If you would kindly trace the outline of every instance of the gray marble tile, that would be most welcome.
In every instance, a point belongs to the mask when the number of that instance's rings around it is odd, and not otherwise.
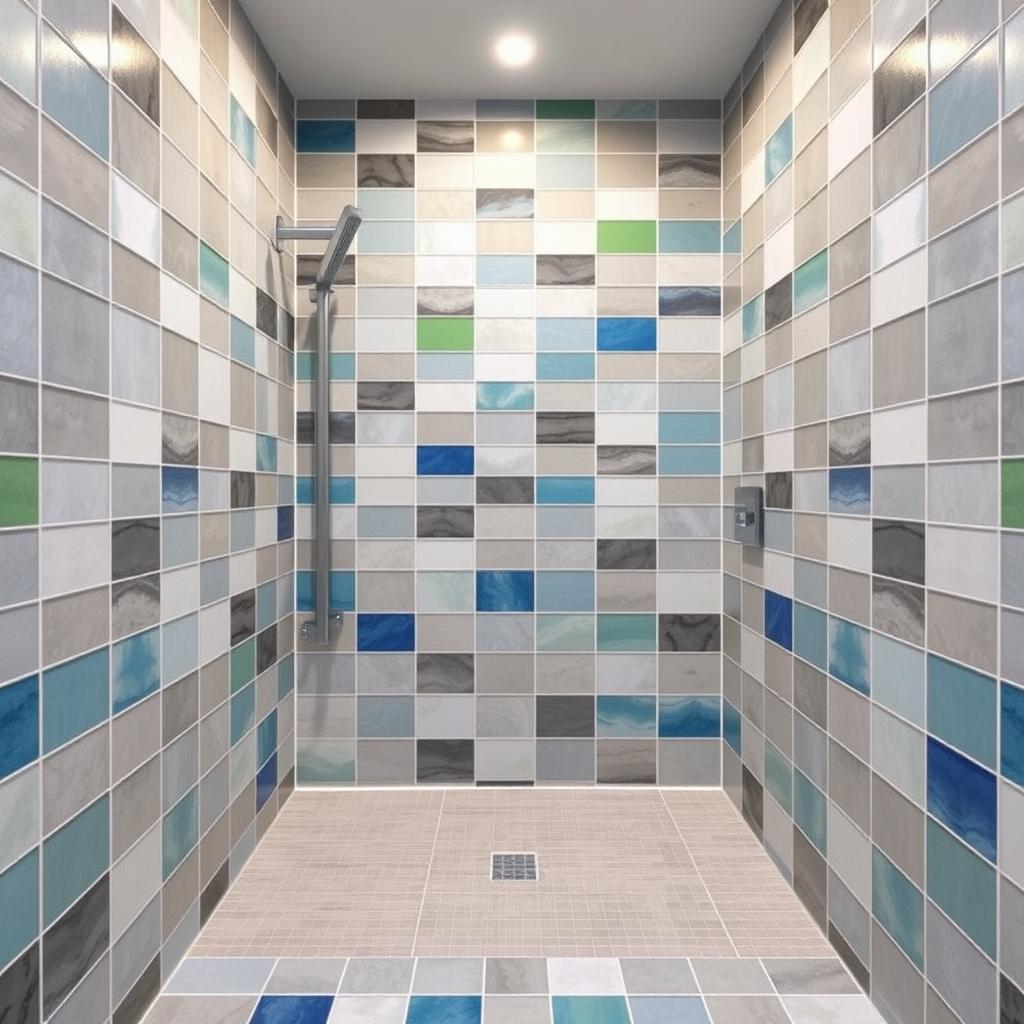
[[[419,152],[474,152],[475,126],[474,121],[418,121],[417,126],[417,148]]]
[[[602,569],[657,569],[657,541],[642,539],[599,539],[597,543],[597,568]]]
[[[107,239],[85,223],[51,203],[44,200],[41,205],[41,264],[43,269],[101,295],[109,295],[109,246]]]
[[[326,994],[333,995],[337,990],[346,963],[346,959],[318,958],[280,958],[264,990],[268,993],[308,994]]]
[[[657,471],[657,454],[655,446],[630,446],[624,445],[614,446],[604,445],[597,448],[597,469],[599,475],[655,475]]]
[[[526,994],[546,994],[548,990],[547,963],[544,958],[490,958],[486,961],[485,974],[485,989],[486,993],[511,995]]]
[[[109,942],[109,876],[105,875],[89,890],[44,934],[42,942],[43,984],[43,1016],[49,1016],[105,952]]]
[[[595,255],[542,255],[538,254],[536,258],[536,285],[541,286],[593,286],[595,282]]]
[[[712,1024],[788,1024],[789,1018],[780,1000],[775,995],[753,995],[749,996],[735,995],[710,995],[705,1000]]]
[[[620,964],[627,993],[631,995],[660,994],[685,994],[697,992],[697,984],[689,960],[678,958],[621,958]]]
[[[721,157],[717,155],[684,155],[660,154],[658,160],[658,182],[661,187],[693,187],[716,188],[721,184]]]
[[[976,458],[996,455],[998,450],[998,396],[994,388],[930,401],[928,408],[928,459]]]
[[[926,912],[926,952],[929,981],[955,1010],[965,1024],[985,1024],[996,1018],[996,969],[955,927],[944,915],[929,903]]]
[[[534,214],[534,193],[532,189],[503,188],[477,188],[476,193],[476,208],[478,218],[489,219],[531,219]]]
[[[784,995],[802,994],[806,995],[821,994],[859,994],[859,989],[839,959],[765,958],[762,962],[778,993]]]
[[[413,974],[414,960],[403,958],[353,958],[348,961],[339,992],[343,994],[371,994],[375,995],[398,994],[407,994],[410,990]]]
[[[357,158],[358,187],[410,188],[415,185],[415,159],[413,155],[401,154],[359,154]]]

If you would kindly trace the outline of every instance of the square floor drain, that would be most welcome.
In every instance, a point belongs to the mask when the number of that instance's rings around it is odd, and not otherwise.
[[[537,857],[535,853],[516,853],[492,853],[491,872],[491,880],[528,881],[536,881],[538,876],[537,867]]]

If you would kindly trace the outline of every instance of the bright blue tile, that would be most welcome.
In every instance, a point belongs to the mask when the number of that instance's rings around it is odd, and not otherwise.
[[[411,614],[372,614],[362,613],[358,615],[357,630],[357,650],[362,651],[415,651],[415,616]]]
[[[296,125],[296,150],[302,153],[351,153],[355,151],[355,120],[297,120]]]
[[[728,700],[723,700],[722,706],[723,724],[723,737],[736,754],[738,756],[742,756],[741,742],[742,732],[742,721],[740,713]]]
[[[476,406],[478,411],[528,411],[534,409],[535,384],[520,382],[478,382],[477,387],[477,395]]]
[[[721,698],[714,696],[678,696],[660,698],[658,704],[658,736],[662,738],[716,738],[722,735],[721,712]]]
[[[126,709],[157,690],[160,684],[160,667],[159,628],[154,628],[114,644],[112,648],[111,666],[112,676],[112,713],[116,714]]]
[[[928,731],[994,770],[996,766],[997,691],[994,679],[930,654],[927,661],[927,719]]]
[[[798,770],[793,771],[793,815],[795,821],[823,856],[827,856],[827,802],[825,796]]]
[[[39,853],[38,847],[0,874],[0,921],[4,922],[0,930],[0,963],[7,964],[31,942],[36,938],[39,932]]]
[[[501,286],[532,286],[534,282],[534,257],[522,255],[496,256],[485,255],[476,257],[476,287]]]
[[[277,438],[267,434],[256,434],[256,456],[258,472],[276,472],[278,455]]]
[[[999,86],[999,40],[997,34],[931,90],[929,97],[929,166],[934,167],[956,151],[996,121],[999,110],[998,92]]]
[[[13,683],[0,687],[0,780],[39,758],[39,719],[40,711],[38,677],[32,676]]]
[[[104,78],[91,67],[54,32],[43,22],[42,39],[42,108],[55,120],[101,157],[107,159],[109,150],[108,86]]]
[[[997,856],[997,777],[930,736],[927,742],[927,799],[928,811],[985,857],[995,863]]]
[[[277,785],[277,753],[275,752],[270,757],[258,770],[256,778],[256,810],[260,810],[272,795]]]
[[[537,610],[543,612],[580,612],[593,611],[595,606],[594,590],[595,586],[594,572],[590,571],[543,571],[537,573]]]
[[[872,914],[919,969],[924,969],[924,895],[874,846],[872,852]]]
[[[658,455],[658,469],[660,474],[677,476],[702,475],[719,475],[721,466],[721,452],[718,444],[703,446],[696,445],[684,446],[659,446]]]
[[[795,654],[827,672],[828,660],[828,623],[826,614],[818,609],[796,602],[793,611],[793,649]]]
[[[716,317],[721,315],[721,288],[713,286],[663,286],[658,288],[658,316],[669,317]]]
[[[792,159],[793,147],[792,115],[789,115],[776,130],[769,139],[765,151],[765,185],[769,184],[782,172]]]
[[[829,625],[829,673],[852,688],[866,695],[870,695],[870,659],[869,648],[870,634],[866,629],[848,621],[830,616]]]
[[[597,350],[609,352],[632,352],[655,351],[657,338],[657,322],[655,318],[626,317],[602,317],[597,320]]]
[[[595,499],[595,483],[593,477],[569,477],[552,476],[537,478],[536,485],[537,490],[536,499],[538,504],[593,504]]]
[[[659,429],[659,442],[663,444],[716,444],[720,439],[720,414],[713,412],[661,412],[658,417]]]
[[[1003,776],[1024,787],[1024,690],[1005,682],[1001,686],[1001,769]]]
[[[793,315],[801,313],[826,298],[828,294],[828,251],[826,248],[797,268],[793,274]]]
[[[659,224],[659,252],[667,253],[717,254],[720,250],[721,240],[721,226],[718,220],[661,220]]]
[[[332,570],[330,574],[330,603],[332,611],[355,611],[355,572],[350,570]],[[300,612],[315,612],[315,570],[301,570],[296,573],[296,610]]]
[[[597,732],[600,737],[631,738],[653,737],[657,735],[656,720],[656,698],[651,696],[615,695],[597,695]]]
[[[255,722],[255,708],[256,700],[255,687],[250,684],[245,686],[231,696],[230,707],[230,742],[232,746],[239,742],[250,730]]]
[[[232,358],[250,367],[255,367],[255,335],[254,328],[237,318],[232,316],[230,320],[230,353]]]
[[[412,737],[415,731],[415,707],[414,698],[406,696],[359,696],[357,707],[357,732],[359,737],[385,738]]]
[[[43,727],[43,751],[48,752],[80,735],[106,719],[110,712],[110,650],[103,648],[44,672],[42,689]]]
[[[45,840],[43,844],[43,928],[48,927],[90,887],[110,866],[110,819],[109,798],[104,796],[82,811]]]
[[[250,165],[254,167],[256,160],[256,133],[255,126],[233,95],[230,98],[230,131],[232,143]]]
[[[311,995],[263,995],[260,999],[249,1024],[326,1024],[333,1002],[333,996]]]
[[[418,445],[417,450],[417,475],[449,476],[474,475],[474,448],[470,445]]]
[[[507,571],[481,570],[476,573],[476,611],[481,612],[528,612],[534,610],[534,573],[530,571]]]
[[[594,351],[595,347],[595,320],[591,318],[537,318],[536,323],[536,344],[538,352]]]
[[[595,356],[591,353],[538,353],[536,359],[536,372],[538,380],[591,380],[595,378]]]
[[[163,877],[165,882],[198,842],[198,787],[194,787],[164,816],[162,825],[163,847]]]
[[[162,512],[167,513],[197,511],[199,498],[198,491],[198,468],[183,466],[162,466]]]
[[[767,589],[764,592],[764,627],[765,635],[771,640],[787,650],[792,650],[793,642],[793,603],[791,599]]]
[[[997,875],[993,866],[978,856],[935,821],[929,817],[927,831],[927,891],[930,898],[969,936],[992,958],[996,958],[997,910]]]
[[[621,996],[552,996],[553,1024],[631,1024],[625,998]]]
[[[862,515],[870,515],[871,485],[871,471],[869,467],[849,467],[829,469],[829,511],[834,513]]]
[[[710,1024],[701,996],[630,996],[629,1004],[634,1024]]]
[[[414,995],[410,999],[405,1024],[480,1024],[482,1012],[482,996],[418,996]]]

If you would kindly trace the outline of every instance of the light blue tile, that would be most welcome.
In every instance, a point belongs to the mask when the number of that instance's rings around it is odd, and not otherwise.
[[[521,382],[478,382],[477,387],[477,401],[476,406],[478,411],[528,411],[534,408],[535,384]]]
[[[1004,64],[1005,68],[1004,89],[1004,112],[1007,113],[1024,103],[1024,10],[1007,23],[1004,35]]]
[[[404,220],[411,221],[415,219],[415,191],[411,189],[360,189],[358,193],[357,204],[363,215],[364,221],[383,219],[388,220]]]
[[[103,796],[47,838],[43,845],[43,927],[49,926],[95,882],[110,866],[110,820],[109,797]]]
[[[807,310],[828,296],[828,252],[826,248],[797,268],[793,274],[793,310],[795,315]]]
[[[44,24],[42,39],[42,108],[55,120],[101,157],[107,159],[109,150],[108,89],[107,82],[57,35]]]
[[[536,478],[537,504],[593,504],[595,496],[595,482],[593,477],[549,477],[544,476]]]
[[[742,251],[742,221],[737,221],[724,232],[723,239],[723,253],[730,255],[739,255]]]
[[[415,221],[370,221],[363,223],[359,230],[357,241],[359,252],[367,254],[378,253],[413,253],[415,249]]]
[[[613,695],[597,695],[597,736],[621,738],[643,738],[657,736],[656,717],[656,698],[651,696]]]
[[[720,438],[720,417],[718,413],[702,412],[661,412],[658,417],[659,427],[659,444],[716,444]]]
[[[536,343],[538,352],[592,352],[595,348],[595,318],[536,318]]]
[[[476,281],[478,287],[495,286],[532,286],[534,279],[534,257],[522,255],[494,256],[481,254],[476,261]]]
[[[897,867],[885,857],[877,847],[872,848],[872,912],[874,916],[918,968],[923,970],[924,956],[924,902],[922,894]]]
[[[929,98],[929,166],[934,167],[994,123],[998,116],[998,65],[999,39],[996,35],[931,90]]]
[[[230,98],[230,131],[232,143],[250,165],[254,167],[256,159],[256,133],[254,125],[233,95]]]
[[[708,446],[669,446],[661,445],[658,451],[658,470],[662,475],[702,476],[717,475],[721,468],[721,453],[718,445]]]
[[[714,254],[720,252],[721,242],[721,226],[719,221],[681,221],[661,220],[659,224],[659,251],[663,253],[681,253]]]
[[[1001,770],[1004,776],[1019,785],[1024,786],[1024,690],[1005,681],[1001,688]]]
[[[925,656],[922,651],[879,633],[873,633],[872,638],[872,684],[873,696],[876,701],[917,725],[923,727],[925,723],[926,693],[925,676]]]
[[[834,617],[829,618],[829,673],[849,686],[866,695],[870,695],[870,664],[869,631],[853,623]]]
[[[253,327],[232,315],[230,322],[230,352],[232,358],[250,367],[255,368],[255,333]]]
[[[827,672],[828,660],[828,628],[827,617],[824,612],[795,601],[794,606],[793,634],[794,653]]]
[[[0,933],[0,963],[6,964],[24,949],[39,933],[39,854],[38,849],[34,849],[0,875],[0,919],[3,923]]]
[[[827,856],[827,802],[825,796],[798,770],[793,771],[793,812],[795,821],[823,856]]]
[[[472,353],[419,353],[416,360],[417,366],[417,375],[420,380],[474,380],[474,358]]]
[[[538,155],[536,159],[538,188],[594,188],[595,161],[592,155]]]
[[[160,669],[159,628],[155,628],[113,644],[111,661],[112,681],[112,713],[116,714],[126,709],[158,689],[160,684]]]
[[[32,103],[36,97],[36,13],[20,0],[0,0],[0,22],[5,27],[0,41],[0,77]]]
[[[197,668],[199,663],[199,642],[198,613],[193,613],[164,624],[163,629],[163,638],[164,650],[161,665],[161,685],[166,686],[176,681]]]
[[[594,601],[594,573],[590,571],[543,571],[537,573],[537,610],[541,612],[566,612],[593,611],[595,606]]]
[[[110,671],[110,653],[107,647],[45,671],[43,678],[43,750],[48,752],[78,736],[106,719],[109,713]]]
[[[997,692],[995,679],[930,654],[927,661],[928,713],[928,731],[994,770],[997,762]]]
[[[630,996],[629,1001],[633,1024],[710,1024],[705,1008],[701,996]]]
[[[538,380],[593,380],[595,376],[595,357],[593,353],[538,353],[536,359],[536,372]]]
[[[164,817],[162,829],[163,845],[162,861],[163,865],[163,877],[165,882],[198,842],[198,787],[191,789]]]
[[[788,115],[768,140],[765,151],[765,185],[769,185],[785,168],[792,159],[793,151],[792,115]]]
[[[278,439],[272,435],[262,434],[256,434],[256,464],[257,472],[268,472],[273,473],[277,472],[278,452]]]
[[[723,737],[737,756],[742,756],[742,719],[739,711],[727,700],[723,699],[722,711],[723,715]]]

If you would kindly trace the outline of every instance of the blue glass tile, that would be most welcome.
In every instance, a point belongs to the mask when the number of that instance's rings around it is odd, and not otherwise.
[[[258,472],[276,472],[278,455],[277,438],[267,434],[256,434],[256,467]]]
[[[759,294],[745,304],[742,309],[742,325],[743,341],[748,342],[762,334],[764,330],[764,307],[763,294]]]
[[[723,252],[728,255],[739,255],[742,251],[742,221],[737,221],[724,233],[723,240]]]
[[[721,462],[721,452],[717,445],[711,446],[660,446],[658,453],[658,472],[665,475],[716,475],[720,472]]]
[[[795,821],[823,856],[827,856],[827,803],[823,794],[798,770],[793,771],[793,813]]]
[[[198,842],[198,787],[194,787],[164,816],[162,829],[163,841],[163,877],[165,882]]]
[[[873,696],[876,701],[917,725],[923,726],[925,722],[926,686],[925,681],[925,656],[923,651],[876,632],[872,638],[872,684]]]
[[[294,535],[294,508],[290,505],[277,506],[277,538],[278,542],[292,539]]]
[[[789,115],[776,130],[769,139],[765,150],[765,186],[769,185],[785,168],[792,159],[793,147],[792,115]]]
[[[92,728],[108,717],[110,705],[110,650],[103,648],[46,671],[43,675],[43,751],[47,753]]]
[[[275,752],[262,765],[259,769],[256,776],[256,810],[260,810],[272,795],[277,785],[277,753]]]
[[[204,242],[200,242],[199,257],[199,276],[200,290],[203,295],[225,307],[229,306],[229,286],[230,278],[228,262],[218,253]]]
[[[355,120],[296,120],[296,151],[303,153],[355,153]]]
[[[0,963],[7,964],[37,937],[39,930],[39,849],[34,849],[0,875],[0,921],[4,922],[0,930]]]
[[[897,867],[874,846],[872,852],[872,914],[917,967],[923,970],[924,960],[924,896]]]
[[[1008,113],[1024,102],[1024,12],[1007,22],[1004,35],[1004,65],[1005,69],[1004,88],[1004,113]]]
[[[927,719],[928,731],[994,770],[996,766],[997,693],[995,679],[930,654],[927,661]]]
[[[250,684],[245,686],[237,692],[232,695],[230,706],[230,741],[232,745],[238,743],[254,725],[256,696],[254,686]]]
[[[791,599],[767,589],[764,592],[764,629],[766,637],[787,650],[792,650],[793,644],[793,603]]]
[[[536,483],[536,500],[538,504],[593,504],[595,499],[595,482],[593,477],[570,477],[552,476],[548,477],[538,477]]]
[[[826,298],[828,294],[828,251],[826,248],[797,268],[793,274],[793,311],[795,315],[805,311]]]
[[[871,471],[869,467],[849,467],[829,470],[829,511],[835,513],[858,515],[870,515],[871,487]]]
[[[355,354],[350,352],[329,353],[329,374],[331,380],[355,380]]]
[[[999,109],[998,93],[999,53],[999,40],[997,34],[931,90],[929,97],[929,166],[934,167],[975,137],[997,120]]]
[[[482,1011],[482,996],[418,996],[414,995],[410,999],[405,1024],[480,1024]]]
[[[599,736],[622,738],[643,738],[656,736],[656,698],[651,696],[613,695],[597,695],[597,731]]]
[[[1024,787],[1024,690],[1005,682],[1001,686],[1001,769],[1003,776]]]
[[[658,442],[665,444],[716,444],[720,439],[720,414],[713,412],[661,412],[658,417],[659,433]]]
[[[43,928],[48,927],[70,906],[108,869],[110,861],[110,821],[109,798],[104,796],[82,811],[45,840],[43,844]]]
[[[161,685],[167,685],[177,680],[198,667],[199,656],[198,651],[198,613],[191,613],[163,625],[163,642],[164,648],[161,666]]]
[[[333,1002],[333,996],[311,995],[265,995],[260,998],[249,1024],[326,1024]]]
[[[359,231],[358,240],[359,252],[364,254],[375,253],[413,253],[415,249],[415,221],[370,221],[364,222]]]
[[[257,726],[257,764],[262,766],[276,750],[278,733],[277,726],[277,713],[276,709],[268,714]]]
[[[594,573],[589,571],[543,571],[537,573],[537,610],[543,612],[568,612],[593,611],[595,606],[594,587]]]
[[[792,814],[793,770],[792,766],[783,754],[771,742],[765,741],[764,767],[765,783],[768,790],[787,814]]]
[[[39,694],[38,677],[32,676],[0,688],[0,780],[39,758]],[[66,697],[70,700],[72,695],[67,692]]]
[[[355,611],[355,572],[347,570],[332,570],[330,574],[330,603],[332,611]],[[315,572],[311,570],[296,571],[296,612],[313,612],[315,608]]]
[[[198,469],[184,466],[163,466],[162,471],[162,512],[167,513],[198,511]]]
[[[663,253],[681,253],[714,254],[719,253],[721,241],[721,224],[718,220],[686,221],[661,220],[659,224],[659,251]]]
[[[927,835],[927,894],[968,935],[992,958],[996,957],[997,910],[997,875],[995,869],[933,820],[928,818]]]
[[[658,704],[658,736],[662,738],[718,738],[722,735],[721,710],[721,698],[714,696],[679,696],[660,698]]]
[[[658,288],[658,315],[668,317],[718,317],[721,313],[721,288],[714,286],[663,286]]]
[[[842,619],[830,617],[829,624],[829,673],[852,688],[866,695],[870,695],[870,677],[869,632],[860,626]]]
[[[230,322],[230,353],[232,358],[250,367],[255,367],[255,333],[253,327],[232,316]]]
[[[598,351],[617,352],[656,351],[657,329],[657,322],[655,318],[613,317],[602,317],[597,320],[597,347]]]
[[[996,817],[997,787],[996,776],[970,761],[962,755],[929,736],[927,743],[927,810],[985,857],[995,863],[997,855],[997,828]]]
[[[444,476],[474,475],[474,450],[472,445],[418,445],[417,450],[417,475]]]
[[[537,318],[536,323],[536,342],[538,351],[593,351],[595,347],[595,320],[591,318]]]
[[[486,256],[477,256],[476,269],[476,282],[478,287],[497,286],[531,286],[534,282],[534,257],[522,255],[504,256]]]
[[[742,756],[741,742],[742,728],[742,722],[740,712],[727,700],[723,700],[722,706],[723,724],[723,737],[736,754],[738,756]]]
[[[536,372],[538,380],[591,380],[595,378],[595,356],[590,353],[538,353],[536,360]]]
[[[528,411],[534,408],[535,394],[535,385],[531,383],[509,382],[478,382],[476,405],[478,411]]]
[[[553,1024],[631,1024],[625,998],[621,996],[552,996]]]
[[[106,81],[44,23],[42,33],[42,108],[56,121],[102,158],[107,159],[109,148],[108,105],[108,86]]]
[[[411,614],[375,614],[363,613],[358,615],[357,630],[357,650],[362,651],[415,651],[415,616]]]
[[[418,353],[417,358],[417,375],[419,380],[474,380],[474,358],[472,353],[439,353]]]
[[[794,606],[793,615],[793,649],[795,653],[824,671],[827,671],[828,659],[828,627],[826,614],[817,609],[797,602]]]
[[[112,679],[112,713],[116,714],[126,709],[157,690],[160,684],[159,628],[155,628],[113,644],[111,661]]]
[[[534,573],[530,571],[505,571],[484,570],[476,572],[476,610],[480,612],[525,612],[534,610]]]
[[[230,98],[230,131],[232,143],[250,165],[254,167],[256,158],[256,135],[255,126],[233,95]]]
[[[331,477],[329,485],[329,500],[332,505],[352,505],[355,500],[355,477]],[[315,498],[315,481],[313,477],[296,477],[296,500],[299,505],[313,505]]]
[[[0,77],[31,102],[36,100],[36,13],[18,0],[5,0],[0,5],[0,20],[4,25],[4,36],[0,40]]]
[[[657,647],[657,620],[655,614],[616,614],[606,613],[597,615],[597,650],[606,652],[613,651],[655,651]]]

